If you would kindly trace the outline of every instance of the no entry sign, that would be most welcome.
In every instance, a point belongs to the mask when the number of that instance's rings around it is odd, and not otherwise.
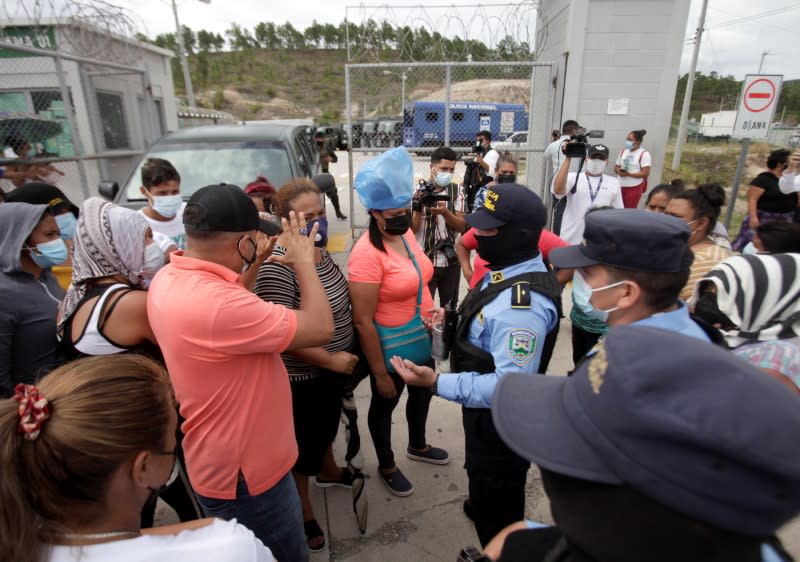
[[[735,138],[766,138],[775,112],[782,82],[782,75],[747,75],[744,81],[735,123],[732,135]]]

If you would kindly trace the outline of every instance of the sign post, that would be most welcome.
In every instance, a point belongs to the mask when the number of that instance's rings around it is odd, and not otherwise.
[[[782,75],[746,75],[744,81],[735,123],[731,137],[743,139],[740,155],[732,186],[732,191],[725,219],[725,227],[729,229],[751,139],[766,139],[773,119],[782,83]]]

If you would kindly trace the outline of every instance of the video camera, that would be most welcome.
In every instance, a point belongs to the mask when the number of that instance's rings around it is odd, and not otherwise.
[[[450,201],[450,197],[446,192],[441,194],[436,194],[436,187],[432,184],[428,183],[424,180],[419,180],[419,189],[420,195],[412,200],[412,207],[414,211],[421,211],[423,206],[431,208],[438,205],[438,202],[442,201],[446,202]]]
[[[561,148],[564,155],[570,158],[585,158],[587,153],[588,145],[588,138],[604,138],[604,131],[600,130],[588,130],[584,128],[580,128],[572,135],[570,137],[569,141]]]
[[[483,155],[487,152],[481,141],[477,140],[471,149],[471,153],[477,156],[478,155]]]

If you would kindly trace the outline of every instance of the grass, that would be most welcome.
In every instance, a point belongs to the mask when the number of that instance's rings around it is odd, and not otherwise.
[[[735,178],[735,173],[742,146],[738,142],[716,141],[700,143],[688,143],[684,145],[679,169],[675,171],[669,167],[674,155],[674,145],[668,146],[665,156],[665,168],[662,174],[662,181],[666,183],[677,178],[683,179],[689,188],[705,183],[720,183],[725,189],[729,199],[731,195],[731,186]],[[728,229],[732,239],[737,234],[746,213],[747,186],[754,176],[765,168],[766,155],[775,148],[763,143],[752,143],[748,152],[745,168],[740,183],[731,223]],[[720,220],[724,223],[727,211],[727,203],[720,216]]]

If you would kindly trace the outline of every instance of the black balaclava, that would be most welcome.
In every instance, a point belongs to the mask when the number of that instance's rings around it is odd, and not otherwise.
[[[477,247],[477,252],[480,257],[488,262],[487,267],[492,270],[497,270],[532,259],[539,254],[538,245],[541,227],[536,229],[526,228],[511,224],[506,224],[498,229],[497,235],[491,236],[482,236],[476,235]]]
[[[679,560],[691,560],[695,562],[757,562],[761,560],[760,539],[723,530],[673,510],[629,487],[595,483],[567,476],[542,469],[542,479],[556,524],[566,538],[571,556],[566,558],[572,562],[672,562]]]

